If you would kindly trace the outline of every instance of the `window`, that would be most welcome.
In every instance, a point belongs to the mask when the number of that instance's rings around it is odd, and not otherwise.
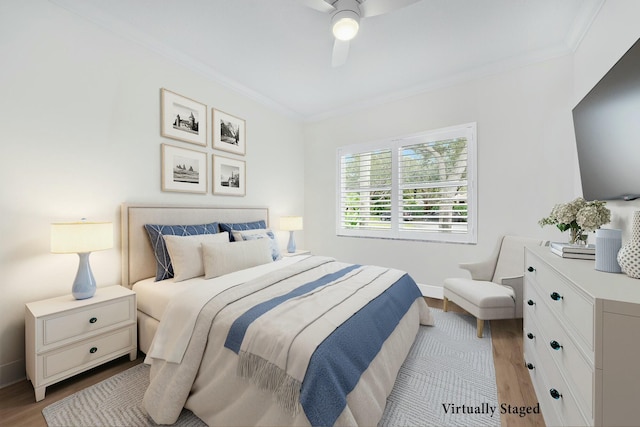
[[[397,139],[342,147],[338,149],[337,235],[347,236],[471,243],[476,243],[476,123],[430,131]]]

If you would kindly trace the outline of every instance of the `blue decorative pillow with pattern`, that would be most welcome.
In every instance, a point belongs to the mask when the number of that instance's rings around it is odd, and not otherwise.
[[[241,231],[243,241],[245,240],[269,239],[271,254],[272,258],[274,261],[278,260],[282,258],[277,240],[276,240],[275,236],[271,230],[264,230],[264,232],[252,233],[242,233]]]
[[[189,225],[157,225],[147,224],[144,226],[147,232],[153,249],[157,264],[156,281],[174,277],[173,267],[167,250],[163,235],[172,235],[183,236],[209,234],[217,234],[219,230],[218,223],[214,222],[209,224]]]
[[[266,223],[263,219],[258,221],[239,223],[219,223],[220,231],[222,232],[226,231],[229,232],[230,241],[235,241],[232,231],[238,231],[260,229],[266,229]]]

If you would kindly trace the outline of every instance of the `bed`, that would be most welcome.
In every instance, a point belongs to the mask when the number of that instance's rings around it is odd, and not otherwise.
[[[140,204],[123,204],[121,211],[122,228],[123,284],[136,290],[138,305],[139,348],[146,353],[145,363],[151,364],[150,385],[144,396],[145,409],[157,424],[173,424],[184,407],[210,425],[376,425],[380,419],[399,370],[415,338],[420,324],[433,324],[433,317],[412,278],[403,271],[376,266],[355,265],[318,255],[290,257],[260,262],[241,269],[219,270],[219,260],[234,253],[245,258],[251,253],[275,255],[266,240],[245,236],[246,241],[204,244],[199,245],[206,269],[205,275],[179,280],[180,273],[176,270],[176,277],[157,281],[159,266],[145,224],[184,225],[220,223],[235,224],[261,223],[268,230],[269,211],[266,207],[242,208]]]

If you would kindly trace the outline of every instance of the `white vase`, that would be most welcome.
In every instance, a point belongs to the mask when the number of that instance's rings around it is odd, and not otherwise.
[[[595,263],[595,269],[601,271],[613,273],[620,273],[622,272],[619,264],[617,260],[617,255],[621,248],[621,236],[622,234],[620,229],[601,229],[596,229],[595,236],[596,234]]]
[[[632,233],[631,237],[626,244],[622,246],[617,256],[617,260],[623,272],[633,278],[640,278],[640,210],[633,213]]]

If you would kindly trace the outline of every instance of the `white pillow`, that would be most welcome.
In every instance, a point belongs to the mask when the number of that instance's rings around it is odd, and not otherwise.
[[[202,243],[205,280],[251,267],[268,263],[273,261],[268,239],[260,239],[256,240],[241,241],[226,243]]]
[[[222,233],[183,236],[173,235],[165,235],[163,236],[174,271],[174,281],[178,282],[195,277],[201,276],[205,274],[202,253],[202,243],[212,243],[229,242],[229,236],[228,232],[220,232]]]
[[[245,230],[232,231],[232,234],[235,241],[251,240],[262,239],[268,239],[270,243],[271,254],[274,261],[278,260],[282,258],[278,242],[274,234],[271,229],[251,229]]]

